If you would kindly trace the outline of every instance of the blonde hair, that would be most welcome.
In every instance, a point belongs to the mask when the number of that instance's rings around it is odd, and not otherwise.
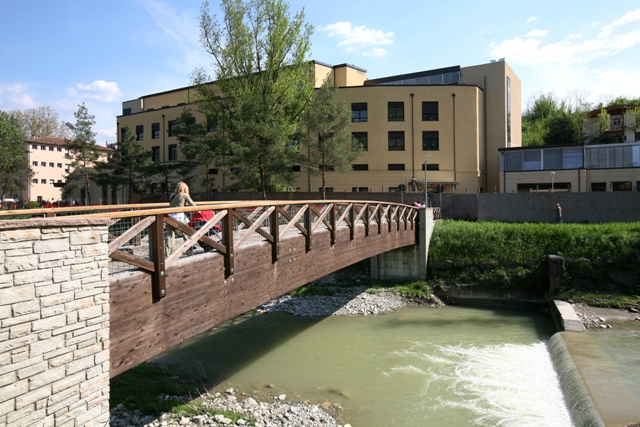
[[[175,190],[175,194],[180,194],[182,193],[189,194],[189,188],[186,183],[181,181],[176,184]]]

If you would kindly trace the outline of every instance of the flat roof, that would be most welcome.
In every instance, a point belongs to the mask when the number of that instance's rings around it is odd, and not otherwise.
[[[366,80],[365,85],[375,85],[390,82],[401,80],[405,80],[436,75],[437,75],[459,71],[461,71],[461,66],[453,66],[444,68],[429,70],[405,74],[391,76],[375,79]]]

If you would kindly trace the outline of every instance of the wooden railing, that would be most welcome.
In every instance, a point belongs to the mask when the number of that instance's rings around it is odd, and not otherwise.
[[[305,239],[305,252],[313,250],[313,235],[320,228],[329,231],[332,247],[335,243],[336,230],[340,227],[349,227],[350,240],[354,238],[356,227],[364,227],[365,236],[372,232],[380,234],[385,226],[390,233],[393,227],[415,230],[417,210],[413,206],[382,202],[312,200],[299,203],[280,201],[260,201],[225,203],[199,203],[197,207],[170,208],[145,205],[126,205],[102,207],[102,212],[94,213],[83,212],[82,217],[110,218],[112,222],[108,251],[113,267],[109,273],[116,274],[124,268],[114,266],[113,261],[124,263],[129,268],[133,267],[152,275],[153,298],[157,301],[166,296],[166,273],[182,256],[196,247],[201,246],[224,257],[224,275],[226,279],[235,273],[235,252],[239,247],[256,241],[267,242],[271,247],[271,262],[276,263],[280,257],[279,249],[281,239],[292,234],[302,234]],[[206,210],[214,211],[214,216],[199,227],[192,227],[168,216],[177,212],[192,213]],[[165,224],[184,236],[185,241],[165,256],[164,233]]]

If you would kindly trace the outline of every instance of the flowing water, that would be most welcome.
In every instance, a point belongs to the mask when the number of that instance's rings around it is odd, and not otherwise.
[[[344,409],[338,412],[341,422],[349,422],[353,427],[400,426],[572,426],[545,341],[555,331],[552,322],[544,315],[532,312],[475,308],[445,307],[440,309],[406,308],[387,315],[315,318],[303,318],[279,313],[263,314],[249,313],[224,324],[160,356],[159,361],[198,371],[208,377],[208,386],[217,391],[231,386],[250,395],[274,396],[284,392],[288,400],[338,404]]]

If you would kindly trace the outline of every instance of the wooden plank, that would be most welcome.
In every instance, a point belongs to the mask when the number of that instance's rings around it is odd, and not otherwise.
[[[255,231],[262,236],[269,242],[273,242],[273,238],[270,234],[266,232],[261,228],[258,227],[264,219],[261,221],[259,220],[254,223],[249,219],[239,212],[233,209],[233,216],[237,218],[244,223],[251,226],[254,228],[252,231],[256,230]],[[244,235],[250,234],[247,230]],[[259,224],[254,227],[255,224]]]
[[[300,218],[306,211],[307,210],[307,206],[306,205],[301,207],[294,217],[288,219],[289,221],[287,225],[285,226],[281,232],[282,235],[286,235],[287,231],[293,226],[297,223]]]
[[[273,206],[270,208],[272,213],[270,221],[271,229],[271,234],[275,240],[271,243],[272,251],[272,264],[278,261],[280,257],[279,255],[280,235],[280,226],[279,221],[280,217],[279,212],[279,208]]]
[[[250,223],[253,223],[255,218],[263,212],[264,207],[258,207],[252,211],[246,218],[248,219]],[[246,226],[251,224],[240,223],[239,225],[238,223],[237,230],[235,231],[240,231],[244,229],[245,225]]]
[[[292,221],[294,226],[300,230],[303,235],[307,235],[307,229],[306,229],[296,221],[293,221],[293,217],[287,212],[281,208],[279,208],[280,210],[280,214],[291,223]],[[307,206],[305,204],[304,209],[307,209]],[[285,231],[280,234],[285,235]]]
[[[328,229],[331,229],[332,227],[331,223],[325,219],[328,214],[333,210],[333,204],[328,204],[325,208],[321,214],[312,204],[309,204],[310,208],[313,212],[318,218],[311,231],[315,231],[318,226],[322,223],[326,225]]]
[[[336,225],[339,227],[341,222],[344,221],[346,222],[345,219],[348,213],[351,209],[353,206],[353,204],[348,204],[345,209],[342,213],[339,208],[336,205],[336,210],[339,215],[340,215],[339,219],[336,221]],[[348,227],[350,224],[347,223]]]
[[[312,236],[313,232],[312,227],[312,210],[309,204],[304,212],[304,222],[307,233],[304,234],[305,238],[305,254],[312,250]]]
[[[217,224],[220,220],[226,216],[227,211],[221,211],[205,224],[197,231],[181,223],[181,225],[189,229],[186,233],[191,235],[189,239],[188,239],[171,253],[169,257],[165,260],[165,266],[167,267],[174,263],[178,259],[190,248],[203,238],[208,231]]]
[[[226,252],[224,256],[225,272],[225,277],[229,277],[230,275],[234,274],[234,245],[233,224],[233,220],[235,213],[235,209],[230,209],[227,214],[224,218],[223,233],[223,242],[226,247]]]
[[[140,258],[119,250],[117,250],[108,255],[111,258],[120,261],[124,262],[142,269],[149,273],[154,272],[155,268],[154,263],[145,259]]]
[[[156,216],[151,216],[145,218],[130,228],[124,233],[109,243],[108,253],[110,254],[119,249],[122,245],[130,240],[136,236],[144,229],[150,225],[156,220]]]
[[[349,213],[349,218],[348,222],[350,231],[350,240],[354,240],[355,233],[356,229],[355,214],[355,205],[351,204],[350,206]]]

